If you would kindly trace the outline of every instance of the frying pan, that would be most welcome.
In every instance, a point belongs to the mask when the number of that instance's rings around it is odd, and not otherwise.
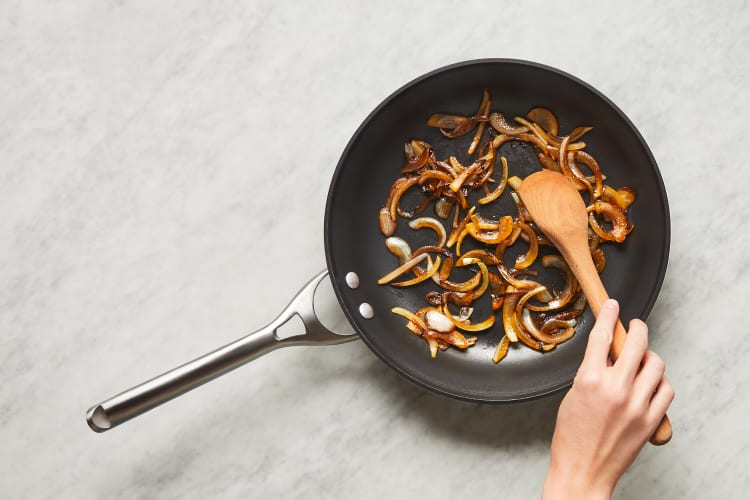
[[[326,271],[311,280],[275,321],[260,330],[90,408],[86,420],[92,429],[100,433],[276,348],[288,345],[335,344],[359,338],[387,365],[412,382],[443,395],[479,403],[510,403],[542,397],[569,387],[581,361],[593,318],[588,308],[579,321],[575,337],[546,354],[515,346],[498,366],[490,361],[503,332],[500,322],[480,336],[476,345],[466,350],[448,349],[432,360],[425,342],[404,329],[404,319],[389,312],[396,305],[413,311],[424,306],[424,295],[433,288],[427,282],[405,289],[377,285],[377,279],[398,265],[395,258],[385,247],[378,225],[378,213],[403,164],[403,142],[416,137],[430,143],[441,158],[454,155],[463,160],[471,135],[450,141],[424,123],[429,115],[439,113],[474,114],[485,87],[492,95],[492,108],[509,116],[524,115],[532,107],[543,106],[556,113],[563,133],[583,124],[595,127],[585,138],[588,151],[596,157],[611,186],[631,186],[638,196],[628,215],[636,228],[622,245],[605,247],[607,265],[601,277],[610,295],[619,299],[623,319],[647,317],[659,293],[667,266],[670,238],[670,224],[667,197],[658,167],[645,141],[628,118],[609,99],[588,84],[560,70],[532,62],[504,59],[483,59],[446,66],[415,79],[390,95],[366,118],[347,145],[339,161],[330,186],[325,213],[325,243],[327,266],[334,292],[355,333],[342,336],[325,328],[318,320],[312,303],[314,294]],[[522,177],[540,168],[531,148],[521,142],[502,145],[513,175]],[[411,242],[413,248],[430,243],[427,231],[411,231],[401,219],[396,233]],[[295,337],[281,338],[277,330],[294,316],[301,318],[307,332]],[[478,301],[473,318],[484,318],[491,313],[490,305]],[[498,213],[514,213],[509,200],[493,204]],[[543,268],[537,268],[541,281],[556,279]],[[349,273],[357,274],[359,283],[355,288],[346,283]]]

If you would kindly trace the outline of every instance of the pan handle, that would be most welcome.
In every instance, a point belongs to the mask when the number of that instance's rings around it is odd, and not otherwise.
[[[357,338],[356,334],[337,334],[327,329],[318,319],[314,309],[314,295],[321,281],[328,275],[328,271],[323,271],[304,286],[281,313],[271,323],[257,331],[121,393],[105,401],[91,407],[86,414],[86,419],[89,426],[94,432],[104,432],[151,409],[224,374],[256,358],[280,347],[292,345],[329,345],[343,343]],[[300,317],[305,328],[304,334],[281,339],[276,331],[294,316]]]

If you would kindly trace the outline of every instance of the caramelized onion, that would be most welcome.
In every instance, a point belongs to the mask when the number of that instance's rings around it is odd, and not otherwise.
[[[484,117],[490,112],[491,103],[489,93],[486,88],[484,89],[481,103],[477,112],[477,117]],[[486,121],[481,121],[478,125],[477,130],[468,151],[469,155],[473,154],[476,149],[483,134],[486,125]]]
[[[497,112],[492,112],[489,117],[489,123],[496,131],[506,135],[513,136],[523,133],[528,132],[527,128],[522,126],[520,127],[509,124],[501,113]]]
[[[588,207],[590,226],[599,237],[605,240],[610,241],[622,242],[632,230],[634,226],[628,226],[625,213],[617,206],[607,202],[601,201],[596,201],[592,206]],[[611,230],[607,231],[600,226],[593,213],[602,214],[610,220],[613,226]]]
[[[529,248],[526,253],[518,256],[514,265],[515,269],[525,269],[531,266],[536,259],[538,254],[538,246],[539,244],[534,230],[528,225],[522,222],[519,222],[518,226],[522,232],[526,234],[528,238]]]
[[[495,316],[491,315],[486,319],[476,324],[466,323],[453,316],[450,312],[447,304],[443,306],[443,314],[449,318],[454,324],[458,328],[466,331],[470,331],[474,332],[481,331],[491,328],[494,324],[495,320]]]
[[[505,358],[508,352],[509,348],[510,342],[507,335],[503,335],[497,347],[492,359],[493,363],[497,364],[503,359]]]
[[[439,270],[441,258],[437,256],[434,263],[430,263],[430,259],[428,255],[428,267],[427,271],[421,273],[415,277],[405,281],[392,283],[393,286],[400,287],[410,286],[425,281],[434,275]]]
[[[541,107],[535,107],[526,114],[527,118],[533,122],[535,122],[547,132],[552,135],[556,136],[558,133],[558,121],[555,115],[548,109]]]
[[[438,236],[438,246],[443,247],[447,240],[447,236],[445,228],[438,220],[427,217],[424,217],[410,221],[409,226],[413,229],[417,230],[426,227],[435,231]]]
[[[508,166],[506,158],[503,155],[499,158],[501,159],[502,169],[501,178],[497,186],[494,190],[478,200],[478,204],[486,204],[490,203],[494,201],[501,196],[505,188],[507,183],[508,173]]]
[[[510,342],[519,342],[539,352],[548,351],[573,336],[577,322],[585,307],[585,298],[573,274],[561,256],[553,254],[541,257],[541,265],[561,271],[564,284],[561,290],[554,290],[537,281],[537,271],[531,268],[539,257],[539,245],[553,245],[537,228],[517,193],[521,178],[509,175],[508,159],[499,153],[501,145],[512,141],[524,143],[523,148],[531,147],[542,168],[563,172],[579,189],[589,193],[589,248],[598,273],[604,269],[606,258],[599,241],[622,242],[633,228],[628,222],[627,213],[636,196],[630,188],[616,189],[603,183],[607,179],[595,158],[586,151],[586,143],[581,139],[592,127],[576,127],[567,136],[560,136],[558,119],[548,108],[534,107],[523,117],[514,117],[516,125],[508,122],[503,114],[493,110],[489,93],[485,90],[473,116],[438,114],[430,116],[427,123],[450,139],[473,132],[468,148],[469,159],[465,165],[454,156],[438,159],[431,145],[418,139],[409,140],[404,146],[405,161],[379,213],[379,225],[389,251],[397,257],[399,266],[378,281],[399,287],[414,285],[432,279],[440,288],[425,295],[428,305],[413,313],[397,307],[393,312],[407,318],[406,329],[428,342],[432,357],[451,346],[464,350],[476,343],[477,337],[466,337],[457,330],[482,331],[492,328],[497,314],[501,316],[504,330],[492,359],[496,363],[508,355]],[[449,220],[451,210],[456,206],[450,227],[431,217],[421,217],[408,222],[413,231],[428,227],[437,234],[437,245],[425,245],[412,252],[406,239],[394,236],[398,217],[412,219],[431,206],[439,219]],[[529,247],[516,260],[510,269],[504,261],[505,250],[521,237]],[[518,213],[515,219],[490,208],[506,193],[506,186]],[[483,321],[471,322],[473,306],[488,295],[493,312]],[[413,210],[407,211],[399,205],[404,194],[417,184],[423,197]],[[452,275],[455,267],[476,266],[476,272],[468,279],[457,281]],[[469,236],[472,240],[472,249],[462,254],[462,242]],[[392,284],[397,277],[409,273],[409,278]],[[460,307],[459,315],[452,314],[449,307]],[[499,155],[501,169],[494,170]],[[489,271],[488,266],[496,266],[497,273]]]
[[[414,257],[400,266],[385,275],[378,280],[378,284],[385,284],[391,282],[391,281],[407,271],[411,270],[413,268],[428,257],[428,254],[424,253]]]

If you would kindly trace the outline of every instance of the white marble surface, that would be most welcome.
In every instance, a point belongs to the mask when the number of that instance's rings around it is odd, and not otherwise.
[[[678,394],[671,411],[675,432],[674,441],[662,449],[648,447],[617,488],[617,498],[745,498],[750,485],[747,468],[750,350],[746,313],[748,269],[747,113],[750,108],[750,10],[747,1],[707,2],[532,2],[236,2],[5,2],[0,5],[0,445],[2,498],[536,498],[540,490],[559,396],[519,406],[489,407],[461,403],[428,394],[395,376],[359,342],[328,348],[295,348],[278,351],[104,435],[92,434],[83,419],[87,406],[267,323],[307,278],[324,267],[323,212],[330,177],[345,143],[366,114],[397,86],[440,65],[480,57],[516,57],[547,63],[580,76],[612,98],[639,127],[657,158],[667,187],[672,213],[672,253],[664,288],[651,317],[654,348],[662,354]]]

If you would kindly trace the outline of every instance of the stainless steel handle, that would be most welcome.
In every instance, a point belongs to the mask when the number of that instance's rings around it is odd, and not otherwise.
[[[294,345],[330,345],[346,342],[357,338],[356,334],[337,334],[327,329],[318,319],[314,309],[314,296],[319,284],[329,273],[325,271],[314,278],[303,287],[276,319],[263,328],[214,351],[123,392],[105,401],[91,407],[86,414],[86,419],[89,426],[94,432],[104,432],[155,407],[222,375],[264,354],[283,346]],[[305,328],[305,334],[280,339],[276,330],[296,315],[300,318]]]

